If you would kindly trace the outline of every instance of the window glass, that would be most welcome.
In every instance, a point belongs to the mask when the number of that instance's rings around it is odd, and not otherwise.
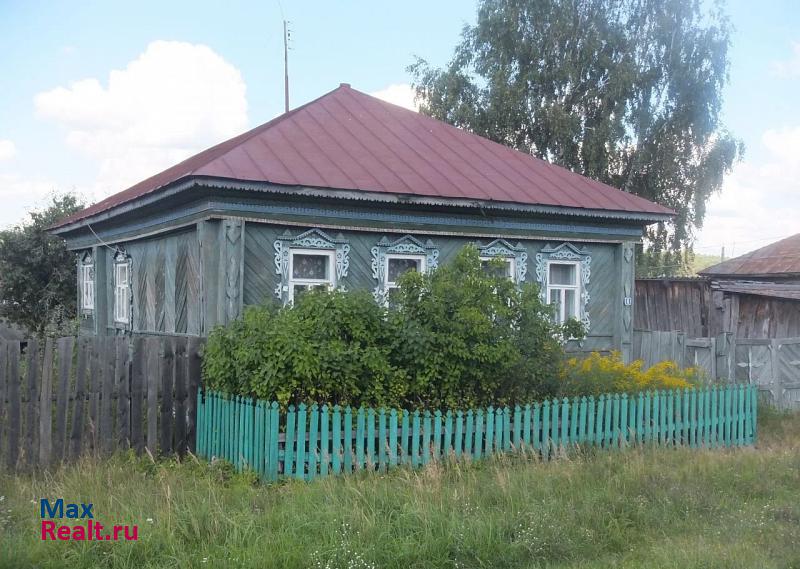
[[[550,264],[549,285],[565,285],[572,286],[576,285],[576,265],[572,264],[560,264],[555,263]]]
[[[297,279],[316,279],[323,280],[328,279],[329,265],[329,261],[330,257],[326,255],[302,254],[293,254],[292,278]]]
[[[576,291],[573,289],[566,289],[564,292],[564,321],[565,321],[576,316],[576,300],[575,295]]]
[[[484,272],[496,277],[507,278],[512,278],[512,263],[510,259],[501,259],[503,262],[502,266],[498,267],[496,260],[482,259],[481,262],[481,266]]]
[[[388,282],[393,283],[397,281],[401,275],[410,270],[419,271],[420,260],[413,258],[388,258]]]

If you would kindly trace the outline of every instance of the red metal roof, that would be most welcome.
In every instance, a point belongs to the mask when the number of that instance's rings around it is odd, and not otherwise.
[[[716,276],[764,276],[787,275],[800,275],[800,234],[796,234],[741,256],[733,258],[699,271],[701,275]]]
[[[670,209],[423,115],[389,103],[343,85],[309,103],[252,130],[206,150],[166,170],[91,206],[60,223],[65,225],[133,200],[179,180],[194,176],[205,176],[286,185],[375,192],[442,198],[454,198],[662,215],[674,214]]]

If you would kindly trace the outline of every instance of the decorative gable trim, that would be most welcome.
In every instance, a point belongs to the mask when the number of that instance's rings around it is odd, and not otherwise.
[[[385,235],[371,250],[372,256],[372,274],[377,283],[373,293],[376,302],[384,306],[387,301],[387,292],[384,287],[386,264],[386,256],[391,254],[420,255],[425,256],[425,271],[433,270],[438,267],[439,250],[430,239],[423,243],[412,235],[407,235],[391,242]]]
[[[588,304],[590,297],[588,290],[591,274],[591,255],[585,247],[579,248],[571,243],[565,242],[553,248],[549,242],[536,256],[536,279],[540,286],[540,297],[543,303],[547,303],[548,271],[547,267],[549,261],[571,261],[578,262],[580,267],[579,281],[580,285],[580,307],[581,321],[588,333],[591,323],[588,311]]]
[[[497,239],[484,246],[478,246],[478,250],[481,257],[514,258],[515,278],[515,282],[519,284],[524,283],[527,273],[527,265],[528,255],[525,248],[518,243],[516,246],[511,246],[509,242],[504,239]]]
[[[331,250],[335,251],[335,261],[336,281],[337,285],[347,276],[349,267],[349,258],[350,246],[348,241],[339,233],[336,238],[332,238],[322,231],[315,228],[302,233],[294,238],[288,230],[274,241],[275,255],[274,259],[276,274],[280,276],[280,280],[274,292],[279,299],[288,301],[289,270],[290,249],[310,249]]]

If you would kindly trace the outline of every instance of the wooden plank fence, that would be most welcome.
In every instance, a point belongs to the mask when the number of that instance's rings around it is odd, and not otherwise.
[[[737,338],[730,334],[722,334],[716,337],[700,338],[691,338],[680,332],[635,330],[633,337],[633,359],[642,359],[646,368],[664,360],[676,361],[681,367],[697,367],[703,369],[710,378],[732,383],[757,386],[765,400],[773,406],[786,409],[800,409],[800,338],[751,339],[747,338]]]
[[[106,455],[115,451],[131,449],[156,455],[181,454],[194,448],[196,417],[196,393],[200,383],[200,354],[203,343],[202,338],[137,336],[133,337],[68,337],[56,339],[0,342],[0,462],[7,468],[46,466],[86,454]]]
[[[439,412],[301,405],[282,411],[277,403],[230,396],[217,391],[197,392],[197,454],[208,459],[221,458],[232,462],[238,470],[251,469],[268,481],[286,477],[308,480],[318,477],[367,470],[383,471],[401,465],[416,467],[447,458],[475,460],[496,453],[517,451],[537,453],[546,460],[572,447],[589,446],[604,449],[618,449],[630,446],[649,445],[715,448],[751,445],[755,442],[758,398],[755,386],[734,385],[718,388],[660,391],[631,395],[623,394],[550,400],[522,407]]]

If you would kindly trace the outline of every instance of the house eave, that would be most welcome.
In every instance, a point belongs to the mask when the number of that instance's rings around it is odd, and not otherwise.
[[[141,207],[149,205],[194,188],[212,189],[222,189],[275,194],[287,196],[314,197],[346,201],[369,202],[379,204],[413,205],[500,211],[511,213],[550,215],[637,223],[644,225],[667,221],[674,216],[667,214],[638,212],[528,204],[472,199],[433,197],[405,194],[393,194],[378,192],[347,190],[301,186],[289,186],[269,183],[200,176],[192,176],[160,188],[156,191],[110,208],[101,212],[49,230],[52,234],[61,235],[92,224],[103,222]]]

